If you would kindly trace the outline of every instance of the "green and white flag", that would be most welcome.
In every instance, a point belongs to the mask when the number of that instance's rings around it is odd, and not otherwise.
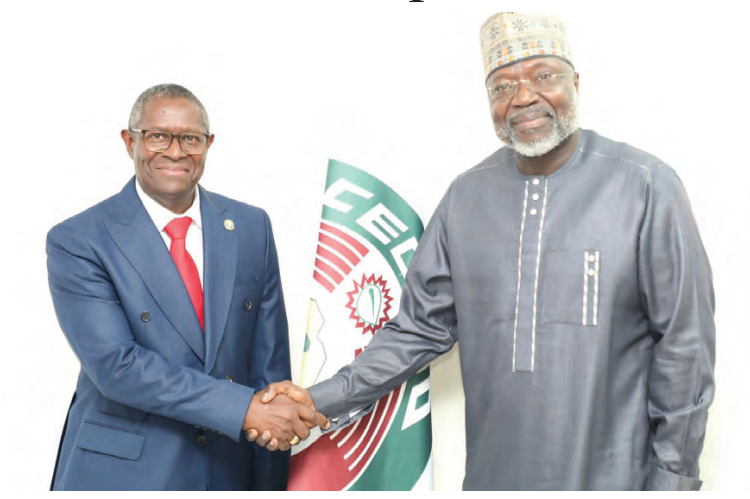
[[[363,351],[372,338],[398,311],[402,286],[409,263],[424,229],[420,218],[404,200],[378,179],[352,166],[331,159],[329,163],[314,273],[314,284],[309,309],[301,379],[301,386],[306,387],[329,378]],[[355,423],[338,431],[322,435],[318,431],[295,448],[291,461],[288,490],[432,490],[431,429],[429,385],[429,369],[425,369],[377,402],[373,410]]]

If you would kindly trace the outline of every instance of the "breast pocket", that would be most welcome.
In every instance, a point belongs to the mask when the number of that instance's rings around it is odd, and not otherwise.
[[[552,251],[547,256],[547,273],[545,277],[545,283],[541,322],[555,324],[566,324],[590,327],[597,327],[599,323],[599,306],[600,280],[602,272],[602,251],[595,249],[587,249],[579,251]]]

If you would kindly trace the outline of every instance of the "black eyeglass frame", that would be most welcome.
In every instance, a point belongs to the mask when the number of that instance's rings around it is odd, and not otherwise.
[[[158,132],[170,136],[170,139],[166,146],[162,149],[158,150],[149,149],[146,144],[146,149],[151,152],[162,153],[169,149],[174,138],[178,137],[178,142],[182,151],[189,155],[199,155],[206,151],[209,139],[213,135],[200,132],[188,132],[180,134],[174,134],[165,130],[153,129],[129,129],[130,132],[136,132],[141,133],[145,141],[145,132]],[[192,153],[185,150],[184,146],[181,139],[185,135],[202,135],[207,138],[201,151]]]

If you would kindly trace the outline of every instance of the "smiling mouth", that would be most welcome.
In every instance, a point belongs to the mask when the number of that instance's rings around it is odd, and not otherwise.
[[[176,167],[157,167],[153,169],[162,172],[167,175],[182,175],[190,173],[186,168]]]
[[[552,119],[550,114],[542,112],[533,112],[512,117],[509,121],[510,126],[517,130],[528,132],[539,128]]]

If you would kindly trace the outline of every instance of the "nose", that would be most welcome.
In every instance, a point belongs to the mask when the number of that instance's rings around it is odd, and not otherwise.
[[[539,101],[539,94],[529,89],[529,81],[524,81],[520,83],[519,82],[517,94],[513,97],[513,105],[521,107],[527,107]]]
[[[172,137],[172,140],[167,150],[166,150],[161,154],[168,157],[174,160],[178,160],[187,156],[187,155],[182,149],[180,143],[180,137]]]

